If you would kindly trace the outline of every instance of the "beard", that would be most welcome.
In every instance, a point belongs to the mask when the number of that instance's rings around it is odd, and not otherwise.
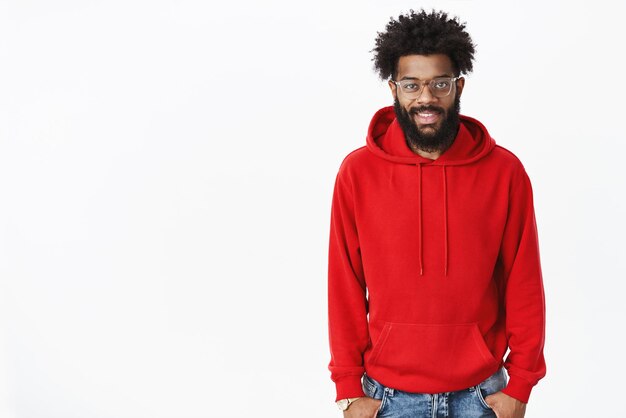
[[[419,149],[423,151],[431,153],[436,152],[443,152],[451,146],[455,139],[457,134],[460,121],[459,115],[460,111],[460,97],[457,93],[455,96],[454,107],[446,110],[442,108],[428,105],[411,107],[409,112],[401,106],[397,98],[394,100],[394,110],[399,123],[404,133],[407,144],[412,150]],[[417,126],[412,116],[419,112],[429,110],[440,114],[445,114],[445,118],[442,120],[440,128],[430,132],[425,132]]]

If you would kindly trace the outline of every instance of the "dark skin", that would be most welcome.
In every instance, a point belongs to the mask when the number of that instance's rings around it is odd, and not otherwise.
[[[431,55],[411,55],[403,56],[398,60],[396,80],[415,78],[423,82],[439,76],[455,77],[455,73],[451,61],[447,55],[439,54]],[[432,94],[428,86],[424,86],[420,96],[415,99],[408,99],[395,84],[389,81],[389,85],[394,100],[397,98],[401,106],[408,111],[412,108],[423,106],[433,106],[439,108],[445,112],[453,111],[455,94],[461,95],[464,87],[465,78],[460,78],[457,82],[450,94],[444,97],[437,97]],[[416,114],[413,120],[418,129],[423,133],[427,134],[439,129],[446,115],[442,114],[434,124],[422,124]],[[437,159],[443,152],[428,152],[418,149],[412,150],[425,158]]]
[[[400,80],[404,78],[415,78],[423,82],[439,76],[446,75],[451,77],[455,76],[453,65],[448,56],[443,54],[434,54],[430,55],[411,55],[403,56],[398,60],[396,80]],[[453,110],[454,104],[455,91],[460,95],[464,87],[465,80],[461,78],[456,83],[451,93],[447,96],[439,98],[432,95],[428,86],[424,86],[420,96],[415,99],[409,99],[403,96],[402,92],[393,83],[389,82],[389,86],[394,99],[398,99],[402,107],[408,111],[413,107],[428,105],[437,107],[446,112]],[[525,414],[526,404],[498,390],[498,392],[485,397],[485,401],[493,410],[498,418],[523,418]],[[362,397],[352,403],[344,413],[344,418],[375,418],[381,401],[368,397]],[[414,116],[414,122],[419,130],[426,134],[438,130],[445,115],[444,113],[434,123],[422,124],[418,116]],[[430,153],[417,149],[412,150],[425,158],[435,159],[440,156],[441,152]]]
[[[382,401],[368,397],[363,397],[356,400],[349,406],[347,410],[343,412],[345,418],[375,418],[377,414],[379,408]]]

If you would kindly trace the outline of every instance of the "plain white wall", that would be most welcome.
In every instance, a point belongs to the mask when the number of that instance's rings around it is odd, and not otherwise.
[[[388,88],[373,72],[370,51],[389,18],[411,8],[434,7],[461,17],[477,45],[475,71],[467,77],[461,111],[482,121],[498,142],[521,158],[533,182],[547,302],[546,378],[533,390],[527,417],[617,417],[623,392],[624,358],[624,261],[625,209],[623,71],[624,3],[611,1],[511,2],[489,1],[326,1],[301,3],[283,0],[218,2],[159,0],[70,1],[2,0],[0,8],[0,414],[5,418],[326,417],[339,416],[327,367],[326,264],[332,186],[339,164],[347,153],[364,144],[367,125],[375,110],[392,103]]]

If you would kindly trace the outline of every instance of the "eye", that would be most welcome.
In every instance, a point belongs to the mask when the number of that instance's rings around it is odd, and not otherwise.
[[[409,83],[405,83],[401,84],[403,89],[408,92],[411,92],[419,90],[420,86],[419,84],[411,82],[407,82]]]
[[[436,89],[446,89],[449,87],[450,83],[450,81],[448,80],[434,80],[433,83],[433,87]]]

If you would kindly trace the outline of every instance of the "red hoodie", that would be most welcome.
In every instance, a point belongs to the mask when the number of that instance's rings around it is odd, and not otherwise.
[[[377,111],[370,123],[366,145],[353,151],[343,160],[337,175],[332,199],[328,276],[329,330],[331,357],[329,368],[337,389],[336,400],[362,396],[361,377],[365,372],[386,386],[409,392],[434,393],[461,390],[478,384],[504,365],[510,378],[503,393],[527,403],[532,387],[547,373],[544,359],[545,305],[531,184],[522,164],[514,154],[497,144],[478,120],[463,115],[455,142],[436,161],[422,157],[410,150],[391,106]],[[511,351],[503,362],[508,347]]]

